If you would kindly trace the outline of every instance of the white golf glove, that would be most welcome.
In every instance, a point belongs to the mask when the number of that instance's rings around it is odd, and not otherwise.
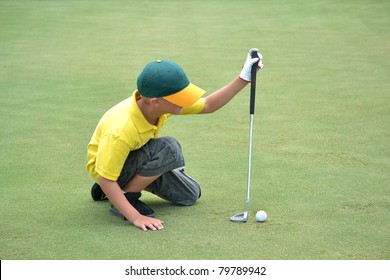
[[[258,67],[258,70],[263,68],[264,66],[262,60],[262,56],[259,52],[258,54],[258,49],[254,48],[251,48],[248,53],[247,58],[240,74],[239,77],[244,80],[250,82],[251,80],[251,69],[253,64],[257,63]],[[253,51],[256,51],[259,57],[257,58],[252,58],[251,54],[252,54]]]

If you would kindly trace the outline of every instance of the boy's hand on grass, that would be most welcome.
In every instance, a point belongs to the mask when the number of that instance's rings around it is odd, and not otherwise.
[[[160,230],[164,228],[163,223],[164,225],[164,222],[158,219],[147,217],[148,216],[139,215],[133,222],[133,224],[137,227],[141,228],[143,231],[147,231],[149,229],[154,230],[152,231]]]

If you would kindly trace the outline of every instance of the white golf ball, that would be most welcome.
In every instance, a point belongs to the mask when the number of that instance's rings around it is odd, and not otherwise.
[[[256,220],[260,222],[262,222],[266,221],[267,217],[267,213],[265,211],[261,210],[257,212],[256,215]]]

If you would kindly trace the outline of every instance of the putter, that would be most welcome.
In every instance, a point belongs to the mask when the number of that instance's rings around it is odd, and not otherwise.
[[[253,128],[254,111],[255,103],[256,82],[257,66],[257,62],[252,66],[251,73],[251,77],[250,100],[250,122],[249,145],[249,152],[248,169],[247,190],[247,194],[245,203],[244,207],[244,211],[230,217],[231,222],[247,222],[248,218],[248,205],[250,201],[250,194],[251,176],[251,172],[252,150]],[[252,58],[258,57],[257,52],[253,51],[251,54]]]

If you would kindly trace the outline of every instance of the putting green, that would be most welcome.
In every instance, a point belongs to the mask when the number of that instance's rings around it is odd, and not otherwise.
[[[1,192],[0,259],[390,259],[389,230],[390,226],[389,151],[390,2],[369,0],[323,1],[114,1],[0,1],[0,171]],[[108,202],[93,202],[89,194],[92,182],[85,170],[87,144],[100,117],[108,108],[129,96],[135,88],[135,81],[143,66],[151,60],[162,58],[174,60],[182,66],[193,83],[207,90],[208,94],[230,82],[240,71],[250,47],[258,47],[263,54],[265,67],[258,77],[253,145],[252,187],[249,220],[246,224],[231,223],[228,217],[243,210],[246,192],[249,119],[249,86],[224,108],[212,115],[172,118],[161,133],[178,138],[183,147],[187,170],[202,186],[202,198],[192,207],[177,207],[146,193],[142,198],[165,223],[165,229],[158,232],[144,232],[108,214]],[[269,216],[265,223],[256,222],[255,213],[263,208]]]

